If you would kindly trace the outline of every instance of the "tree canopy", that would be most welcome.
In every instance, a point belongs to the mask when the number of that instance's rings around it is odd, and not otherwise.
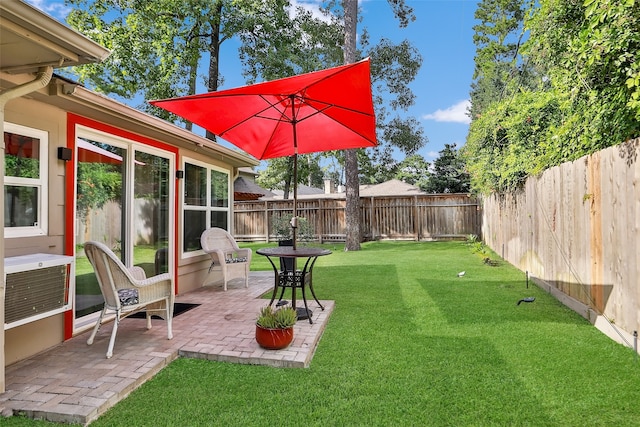
[[[528,38],[520,50],[529,67],[526,78],[510,82],[516,87],[508,96],[496,99],[484,106],[479,114],[473,116],[466,144],[463,151],[469,166],[474,190],[479,192],[506,191],[517,188],[529,176],[566,161],[570,161],[636,136],[640,133],[640,64],[638,60],[640,49],[640,3],[632,0],[542,0],[533,3],[523,18],[524,29],[528,32]]]

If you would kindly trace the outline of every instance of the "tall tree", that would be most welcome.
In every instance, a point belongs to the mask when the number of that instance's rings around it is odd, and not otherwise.
[[[292,191],[293,179],[293,157],[282,157],[278,158],[270,159],[266,168],[261,171],[255,182],[262,187],[271,190],[282,190],[284,194],[283,198],[288,199]],[[319,187],[323,185],[323,179],[324,174],[319,164],[319,154],[305,154],[303,155],[298,155],[298,184],[306,183],[310,186]]]
[[[533,78],[506,99],[492,103],[480,117],[473,117],[464,151],[475,190],[486,193],[494,191],[509,191],[523,184],[528,176],[539,173],[552,166],[571,160],[640,135],[640,127],[640,39],[637,29],[640,25],[640,8],[637,1],[595,0],[539,0],[533,6],[524,25],[530,35],[521,50],[527,61],[535,67]]]
[[[430,174],[427,184],[422,190],[432,193],[465,193],[469,191],[470,187],[470,179],[464,159],[460,155],[455,144],[445,144],[445,147],[439,153],[439,157],[433,162],[433,170]]]
[[[256,30],[243,31],[239,35],[242,44],[239,50],[241,60],[243,64],[243,74],[249,83],[261,80],[271,80],[340,65],[343,60],[342,53],[343,27],[333,15],[327,14],[321,19],[316,18],[310,11],[301,7],[293,9],[289,8],[289,15],[265,22],[263,16],[257,16],[249,12],[245,14],[245,25]],[[302,155],[299,159],[298,183],[293,183],[292,160],[272,159],[268,161],[266,169],[261,172],[260,185],[266,188],[283,190],[286,199],[295,185],[307,182],[316,185],[322,185],[320,161],[326,154]],[[280,33],[279,38],[265,38],[264,33]]]
[[[345,150],[346,207],[345,213],[346,217],[346,239],[345,250],[348,251],[360,250],[361,233],[360,226],[360,208],[358,162],[357,149]],[[352,63],[357,60],[356,52],[357,22],[358,4],[357,0],[343,0],[344,18],[344,60],[345,64]]]
[[[378,139],[381,144],[377,151],[383,160],[389,158],[392,147],[398,148],[406,154],[412,154],[427,142],[423,135],[421,126],[412,118],[404,118],[397,116],[389,119],[390,112],[384,107],[387,103],[392,110],[405,110],[414,103],[414,95],[408,85],[414,79],[422,63],[422,59],[417,50],[406,40],[396,45],[386,38],[375,45],[369,45],[369,33],[365,30],[361,35],[360,40],[362,48],[361,55],[371,57],[372,71],[371,69],[377,124],[379,131]],[[344,250],[360,250],[359,174],[357,150],[346,150],[345,155],[347,241]],[[357,0],[342,0],[342,10],[345,28],[344,57],[346,64],[358,60],[356,46],[358,15]],[[404,0],[387,0],[394,14],[403,28],[416,19],[412,8],[406,4]]]
[[[97,90],[129,99],[140,97],[146,100],[181,96],[195,93],[198,79],[202,77],[207,91],[216,91],[222,79],[219,73],[221,44],[232,36],[250,32],[277,45],[286,46],[292,34],[281,31],[273,31],[272,22],[288,22],[287,0],[213,0],[156,0],[152,2],[144,0],[64,0],[74,8],[67,18],[70,25],[112,50],[112,55],[103,63],[79,67],[75,70],[81,82],[85,82]],[[179,119],[167,112],[144,103],[137,107],[158,116],[173,121]],[[214,139],[213,134],[207,133],[207,137]],[[205,63],[206,69],[198,70]]]
[[[478,5],[475,16],[479,23],[473,27],[475,32],[473,38],[476,48],[475,65],[471,93],[471,118],[478,117],[491,103],[501,100],[517,89],[522,81],[527,78],[528,66],[523,62],[519,52],[524,34],[523,26],[525,13],[524,0],[482,0]]]
[[[395,178],[411,185],[415,185],[424,190],[428,184],[430,172],[429,171],[430,164],[420,154],[416,154],[407,157],[398,164],[396,172],[394,176]]]

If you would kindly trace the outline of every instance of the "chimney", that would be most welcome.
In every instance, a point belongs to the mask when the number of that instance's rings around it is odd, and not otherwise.
[[[324,181],[324,193],[327,194],[335,193],[335,187],[333,182],[331,178],[326,178],[325,176]]]

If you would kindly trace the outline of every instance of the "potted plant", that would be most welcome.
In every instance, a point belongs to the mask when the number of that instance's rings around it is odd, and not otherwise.
[[[274,309],[270,304],[262,308],[256,322],[256,340],[261,347],[274,350],[286,348],[293,341],[293,327],[297,321],[297,313],[291,306],[285,306]]]

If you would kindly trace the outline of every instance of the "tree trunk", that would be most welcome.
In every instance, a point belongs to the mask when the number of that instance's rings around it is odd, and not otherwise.
[[[222,0],[217,0],[214,7],[215,11],[215,15],[211,23],[211,37],[209,46],[210,56],[208,80],[207,87],[208,85],[208,91],[217,91],[219,78],[219,66],[220,44],[220,38],[221,16],[223,4]],[[217,136],[208,130],[206,132],[206,138],[215,141]]]
[[[345,150],[346,208],[346,238],[345,251],[353,251],[360,250],[361,233],[360,226],[360,215],[359,178],[357,149]],[[356,62],[357,11],[358,5],[358,0],[342,0],[344,13],[345,29],[344,52],[344,64]]]
[[[189,70],[189,90],[188,95],[194,95],[196,91],[197,73],[197,60],[196,63],[191,63]],[[188,120],[185,127],[187,130],[192,131],[193,127],[193,123]]]
[[[296,185],[298,184],[293,182],[293,169],[294,167],[293,156],[287,157],[287,172],[285,176],[284,183],[283,195],[283,199],[289,199],[289,195],[291,191],[292,185]]]

